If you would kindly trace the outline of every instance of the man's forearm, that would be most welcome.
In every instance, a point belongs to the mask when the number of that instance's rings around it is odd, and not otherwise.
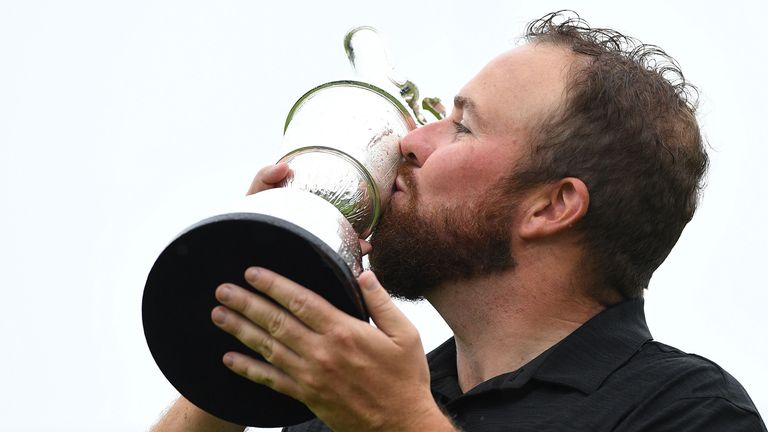
[[[243,432],[244,426],[237,425],[223,420],[211,415],[197,407],[183,397],[179,397],[151,430],[151,432]]]

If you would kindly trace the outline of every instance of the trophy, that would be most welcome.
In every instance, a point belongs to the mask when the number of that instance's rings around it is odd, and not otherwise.
[[[243,276],[246,268],[255,265],[268,268],[318,293],[341,310],[364,321],[369,319],[355,278],[362,272],[360,239],[369,236],[388,201],[400,161],[399,141],[419,123],[427,121],[418,106],[418,88],[410,81],[394,78],[394,69],[389,66],[376,31],[369,27],[360,27],[346,33],[345,50],[356,71],[372,76],[361,70],[382,70],[375,60],[385,65],[383,74],[371,77],[370,82],[346,80],[326,83],[312,89],[298,99],[286,118],[283,145],[288,151],[279,161],[288,163],[291,172],[279,187],[246,197],[236,210],[201,220],[178,235],[160,254],[147,277],[142,304],[144,329],[148,346],[160,370],[179,392],[198,407],[222,419],[239,424],[264,427],[287,426],[311,419],[314,415],[298,401],[234,374],[221,363],[221,356],[228,351],[238,351],[261,360],[261,356],[212,324],[209,313],[218,304],[213,293],[220,283],[231,282],[249,288]],[[440,117],[440,102],[429,98],[421,107]]]

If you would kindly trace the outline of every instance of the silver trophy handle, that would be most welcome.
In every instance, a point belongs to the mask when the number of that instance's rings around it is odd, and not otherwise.
[[[344,39],[344,46],[346,54],[354,70],[365,80],[373,83],[400,96],[411,110],[417,121],[422,125],[428,122],[422,110],[430,112],[438,121],[446,116],[445,109],[438,98],[425,98],[421,101],[418,87],[415,83],[400,75],[390,61],[387,48],[383,40],[377,30],[369,26],[359,26],[347,32]]]

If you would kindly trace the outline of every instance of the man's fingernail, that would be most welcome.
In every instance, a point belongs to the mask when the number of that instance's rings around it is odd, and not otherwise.
[[[376,279],[372,274],[368,274],[365,278],[363,282],[363,289],[365,289],[371,291],[375,290],[378,286]]]
[[[227,301],[230,299],[231,295],[231,288],[227,285],[222,285],[222,287],[221,285],[217,291],[218,297],[218,298],[223,301]]]
[[[234,357],[232,354],[228,353],[226,354],[225,354],[223,358],[223,362],[229,367],[232,367],[234,363]]]
[[[249,268],[248,268],[245,275],[248,280],[250,281],[257,280],[259,276],[259,269],[256,267],[251,267]]]
[[[219,324],[223,324],[225,322],[226,318],[226,312],[220,308],[216,308],[213,312],[213,321]]]
[[[284,167],[288,165],[285,163],[279,163],[272,166],[270,171],[268,174],[273,176],[280,172],[280,171],[285,169]]]

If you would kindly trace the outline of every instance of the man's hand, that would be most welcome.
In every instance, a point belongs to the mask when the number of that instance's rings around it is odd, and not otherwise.
[[[288,164],[283,162],[277,164],[266,166],[259,170],[253,179],[246,195],[254,194],[265,190],[274,188],[287,177],[290,172]]]
[[[216,289],[216,297],[223,304],[211,311],[214,323],[263,356],[269,363],[259,361],[239,353],[227,352],[222,361],[235,373],[302,401],[322,420],[335,431],[453,431],[450,421],[443,415],[431,396],[428,366],[418,332],[392,301],[372,272],[364,272],[358,279],[367,307],[376,327],[343,313],[317,294],[269,270],[252,267],[245,272],[246,281],[257,290],[274,300],[277,304],[234,284],[223,284]]]

